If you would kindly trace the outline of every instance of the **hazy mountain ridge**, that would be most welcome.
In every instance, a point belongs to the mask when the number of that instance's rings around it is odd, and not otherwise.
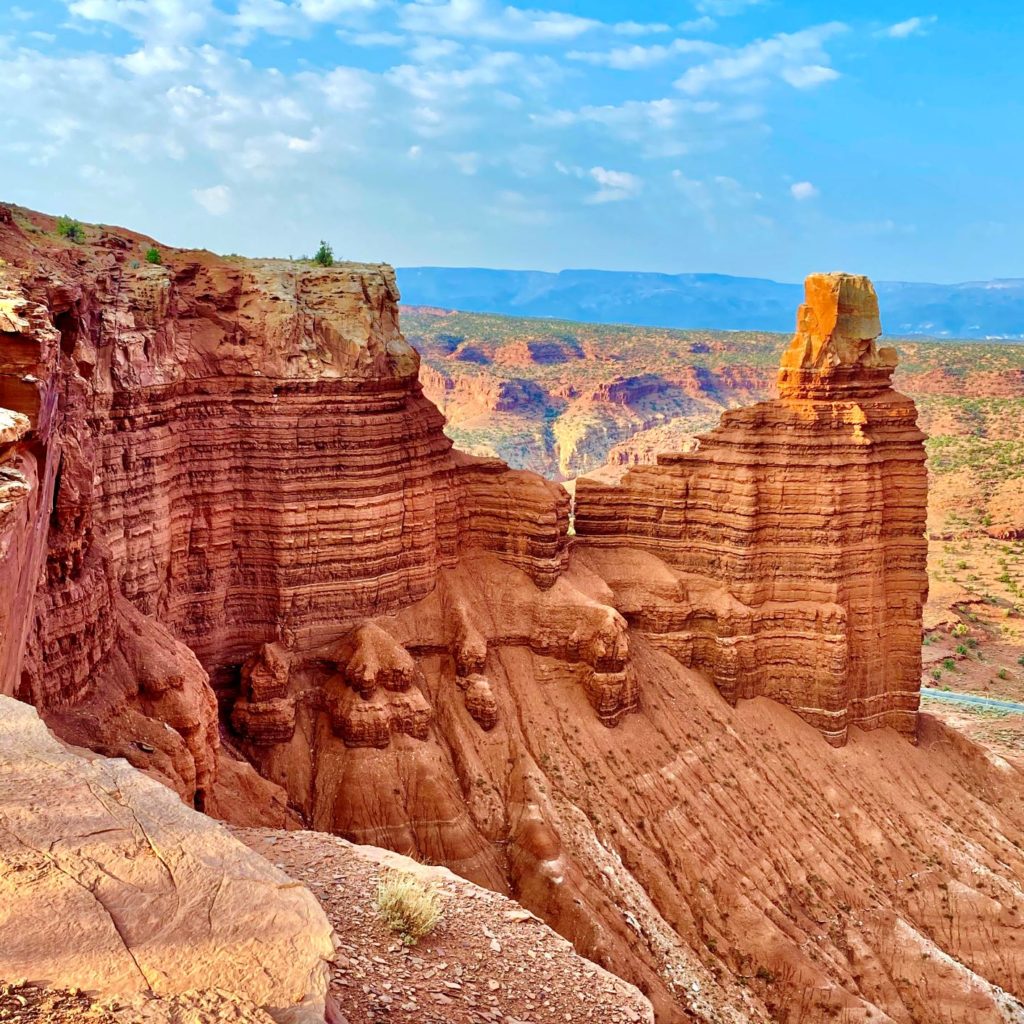
[[[480,312],[650,326],[736,330],[789,331],[793,326],[793,309],[800,301],[803,286],[764,279],[711,274],[668,274],[617,271],[569,270],[556,273],[478,268],[411,267],[397,270],[404,303]],[[1024,340],[1024,278],[947,285],[909,282],[880,282],[877,287],[886,334],[960,338]]]

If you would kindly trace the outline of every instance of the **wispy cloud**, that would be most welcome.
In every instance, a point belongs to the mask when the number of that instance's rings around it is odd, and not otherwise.
[[[713,60],[688,69],[675,83],[677,88],[689,94],[699,94],[715,88],[726,88],[734,90],[750,90],[759,88],[775,79],[782,79],[800,88],[806,88],[840,76],[829,64],[829,57],[824,48],[824,42],[848,30],[842,22],[831,22],[792,33],[782,33],[727,51]]]
[[[684,198],[687,204],[700,218],[709,230],[715,230],[721,214],[741,208],[751,208],[763,198],[760,193],[744,186],[732,176],[714,175],[707,178],[692,178],[679,169],[674,169],[671,176],[672,184]]]
[[[202,34],[217,13],[211,0],[72,0],[68,5],[69,12],[74,18],[113,25],[141,39],[170,42],[194,38]]]
[[[916,16],[891,25],[882,30],[879,34],[890,38],[901,39],[916,35],[923,35],[929,27],[938,21],[937,15]]]
[[[433,35],[467,37],[485,40],[532,42],[553,42],[571,40],[602,25],[597,20],[561,12],[503,6],[490,0],[443,0],[439,2],[415,1],[399,8],[399,23],[409,31]]]
[[[840,78],[840,73],[833,68],[822,65],[803,65],[798,67],[784,68],[781,73],[781,77],[793,87],[801,89],[812,88],[816,86]]]
[[[639,195],[643,187],[643,180],[633,173],[607,169],[596,165],[589,170],[589,175],[599,186],[597,190],[586,197],[585,202],[592,204],[601,204],[632,199]]]
[[[648,68],[685,54],[711,54],[726,49],[709,41],[678,38],[669,43],[644,46],[638,45],[619,47],[603,51],[586,51],[574,50],[567,52],[568,59],[598,66],[604,66],[620,70],[634,70]]]

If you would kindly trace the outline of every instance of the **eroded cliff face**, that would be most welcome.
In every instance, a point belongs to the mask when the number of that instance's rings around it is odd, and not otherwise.
[[[1016,923],[1024,908],[1024,812],[1019,775],[916,713],[918,671],[909,644],[920,625],[924,485],[913,405],[887,388],[891,358],[874,347],[866,281],[831,277],[813,282],[778,401],[730,414],[696,452],[631,472],[620,488],[587,488],[577,496],[578,539],[567,543],[567,494],[536,476],[453,452],[416,380],[417,357],[400,336],[390,270],[346,265],[328,270],[166,251],[162,268],[133,265],[147,239],[93,230],[83,247],[57,242],[48,219],[20,214],[0,226],[3,282],[21,311],[3,337],[3,404],[26,416],[3,434],[2,585],[16,598],[4,626],[4,688],[36,703],[60,734],[129,759],[212,812],[235,819],[300,815],[310,826],[449,866],[473,880],[517,897],[595,959],[648,992],[661,1020],[1003,1021],[1021,1010]],[[243,750],[263,778],[227,756],[227,743]]]
[[[48,218],[8,215],[0,224],[3,402],[13,413],[3,439],[5,478],[3,525],[10,549],[2,564],[12,608],[4,639],[2,691],[33,701],[68,736],[172,779],[182,795],[205,807],[217,780],[218,721],[207,673],[222,693],[233,697],[242,660],[266,640],[304,647],[335,635],[341,622],[405,605],[431,592],[441,567],[455,564],[460,549],[483,545],[549,586],[565,559],[567,499],[561,489],[498,464],[453,453],[437,410],[423,398],[417,381],[418,357],[399,334],[393,272],[385,267],[296,268],[291,263],[229,261],[201,252],[175,254],[160,266],[140,262],[142,240],[122,232],[97,232],[84,247],[56,241]]]
[[[711,676],[729,701],[765,694],[788,705],[837,745],[845,743],[851,723],[866,729],[889,725],[913,740],[917,729],[922,609],[927,593],[925,521],[927,489],[923,435],[917,428],[913,402],[889,386],[897,354],[874,343],[881,330],[875,293],[867,279],[831,273],[809,277],[796,335],[781,362],[778,399],[723,414],[720,427],[699,439],[697,451],[658,457],[657,464],[632,468],[615,488],[584,478],[577,483],[575,526],[593,565],[618,593],[618,605],[649,641]]]

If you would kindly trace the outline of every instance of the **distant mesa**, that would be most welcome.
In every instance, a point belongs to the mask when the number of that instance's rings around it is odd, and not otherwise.
[[[800,302],[801,286],[763,279],[711,274],[669,274],[568,269],[557,273],[466,268],[417,267],[397,269],[404,301],[411,306],[445,306],[472,312],[638,326],[786,332],[792,327],[792,309]],[[954,284],[879,282],[876,288],[886,310],[887,328],[890,336],[1024,340],[1024,279]]]

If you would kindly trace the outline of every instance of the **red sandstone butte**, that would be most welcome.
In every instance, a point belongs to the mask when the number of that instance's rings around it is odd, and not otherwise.
[[[395,283],[389,267],[242,260],[164,249],[162,266],[141,262],[149,238],[91,227],[82,246],[57,239],[52,219],[18,210],[0,224],[0,430],[0,689],[33,703],[59,736],[129,760],[207,812],[248,824],[304,825],[449,867],[524,904],[601,965],[643,988],[660,1020],[1002,1023],[1021,988],[1020,879],[1024,877],[1024,788],[1019,772],[917,711],[926,485],[913,404],[888,387],[895,356],[876,347],[877,309],[865,278],[814,276],[775,401],[728,413],[696,450],[631,470],[617,488],[579,483],[575,539],[569,538],[567,493],[533,474],[455,452],[417,378],[418,356],[400,334]]]
[[[874,290],[867,279],[844,274],[819,274],[808,277],[806,302],[800,309],[796,334],[781,360],[778,399],[723,414],[721,426],[699,438],[697,451],[659,457],[656,465],[633,468],[615,488],[582,478],[576,488],[575,531],[616,590],[633,626],[683,663],[706,671],[729,701],[763,695],[787,704],[838,746],[846,741],[849,727],[893,727],[912,740],[916,736],[920,670],[921,616],[927,590],[925,525],[927,488],[924,446],[913,402],[889,386],[897,354],[874,343],[881,330]],[[659,557],[657,573],[630,555],[639,550]]]

